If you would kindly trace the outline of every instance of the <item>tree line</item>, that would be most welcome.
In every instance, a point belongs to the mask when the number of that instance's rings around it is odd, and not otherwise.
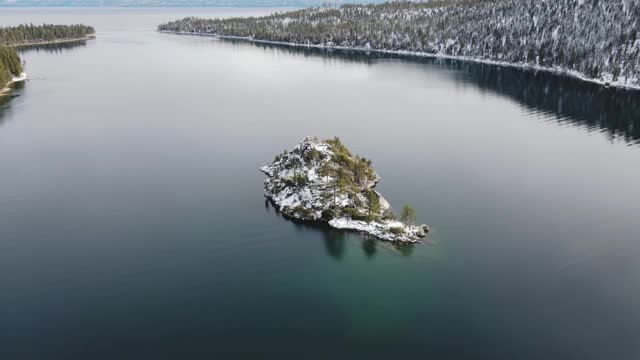
[[[23,72],[23,68],[20,57],[18,55],[15,50],[9,47],[0,45],[0,89],[3,89],[14,77],[18,76]]]
[[[61,25],[45,24],[39,25],[25,24],[11,27],[0,27],[0,45],[15,45],[37,43],[43,43],[64,40],[81,39],[89,36],[95,34],[95,29],[91,26],[79,24],[71,25]]]
[[[234,36],[252,39],[309,45],[334,46],[366,49],[399,51],[470,58],[560,70],[587,78],[627,85],[640,86],[640,40],[638,33],[640,26],[640,0],[432,0],[425,2],[391,2],[375,5],[344,5],[338,8],[310,8],[258,17],[215,19],[188,18],[163,24],[157,28],[162,31],[210,34],[220,36]]]

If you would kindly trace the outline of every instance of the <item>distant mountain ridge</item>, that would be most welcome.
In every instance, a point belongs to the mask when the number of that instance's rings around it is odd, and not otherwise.
[[[0,7],[299,7],[318,6],[329,2],[333,4],[354,3],[379,3],[383,1],[377,0],[368,1],[364,0],[349,1],[303,0],[0,0]]]

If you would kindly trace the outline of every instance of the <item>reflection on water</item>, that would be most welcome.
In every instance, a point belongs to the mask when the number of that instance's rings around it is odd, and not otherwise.
[[[296,221],[295,219],[284,217],[272,203],[269,199],[265,199],[265,208],[270,213],[272,208],[276,216],[281,217],[285,220],[290,220],[296,228],[306,231],[321,231],[323,235],[324,244],[328,255],[334,259],[339,260],[343,258],[345,250],[345,243],[344,234],[340,231],[334,230],[323,224],[317,224],[306,222]]]
[[[18,46],[15,48],[19,52],[37,52],[56,53],[60,53],[79,48],[86,46],[86,40],[79,40],[70,42],[47,44],[38,44]]]
[[[267,44],[254,44],[264,49],[277,49],[282,52],[298,54],[307,57],[322,57],[328,60],[335,59],[350,61],[371,65],[380,60],[397,59],[426,64],[456,71],[442,73],[453,74],[457,80],[473,85],[484,91],[489,91],[514,100],[535,114],[539,113],[550,114],[561,124],[567,124],[590,131],[602,131],[607,133],[611,139],[622,140],[631,145],[640,145],[640,91],[609,88],[568,77],[541,71],[535,71],[462,61],[437,59],[370,52],[330,49],[309,48]],[[235,44],[240,40],[228,40]]]
[[[364,240],[363,239],[362,246],[363,251],[367,258],[371,258],[376,254],[377,250],[377,240],[368,238]]]
[[[78,41],[50,44],[27,45],[21,46],[17,46],[16,49],[19,53],[26,53],[31,52],[40,53],[59,54],[87,46],[86,45],[86,40],[78,40]],[[2,126],[11,112],[12,100],[13,99],[21,95],[26,85],[26,82],[19,82],[11,85],[12,90],[0,97],[0,126]],[[25,60],[26,69],[27,73],[29,69],[28,65]]]
[[[403,256],[411,256],[413,253],[415,248],[415,244],[411,243],[412,244],[402,244],[398,243],[400,244],[394,244],[394,248]]]
[[[11,113],[11,108],[12,102],[11,100],[19,96],[20,96],[21,92],[25,85],[25,82],[19,82],[11,85],[12,89],[8,92],[0,96],[0,126],[2,126],[7,119]]]
[[[337,260],[342,260],[345,252],[345,237],[343,232],[329,229],[323,232],[324,240],[324,244],[328,255]]]
[[[271,50],[276,49],[284,53],[293,54],[305,57],[321,57],[329,61],[339,60],[340,61],[350,61],[372,65],[378,60],[383,59],[406,59],[407,57],[392,54],[388,54],[373,52],[356,51],[344,49],[326,49],[310,47],[295,47],[279,44],[256,43],[248,42],[252,45],[267,50]],[[225,39],[222,41],[237,45],[247,44],[247,40],[235,39]]]
[[[534,114],[541,113],[553,115],[559,124],[567,124],[592,131],[602,131],[607,133],[611,139],[618,139],[634,145],[640,144],[640,91],[623,90],[605,87],[568,77],[555,75],[550,73],[453,60],[446,60],[370,52],[330,49],[308,48],[294,48],[282,45],[255,43],[257,47],[310,57],[321,57],[329,61],[351,61],[373,66],[379,60],[399,59],[441,67],[455,72],[442,72],[455,75],[457,80],[473,85],[484,91],[488,91],[514,100]],[[61,53],[87,46],[85,39],[74,42],[23,46],[16,48],[21,52],[32,52]],[[12,97],[3,95],[0,99],[0,120],[6,111],[5,106]],[[234,44],[247,43],[241,40],[226,40]],[[15,86],[20,89],[24,84]]]
[[[277,210],[270,200],[265,199],[265,208],[267,212],[274,210],[275,216],[281,217],[283,220],[292,222],[297,229],[304,232],[315,231],[321,232],[327,254],[332,258],[339,261],[344,258],[346,248],[347,234],[352,233],[357,234],[362,237],[362,243],[361,248],[366,258],[371,259],[376,255],[379,246],[387,250],[393,250],[403,256],[411,256],[415,248],[416,244],[400,244],[384,242],[366,234],[361,234],[355,231],[341,230],[334,229],[323,223],[316,223],[305,221],[300,221],[285,216]],[[425,238],[425,242],[430,241]]]
[[[475,84],[480,88],[511,98],[535,112],[553,114],[558,123],[567,124],[586,129],[604,131],[613,139],[620,139],[630,144],[640,144],[640,91],[632,91],[609,88],[575,79],[537,71],[524,71],[520,69],[499,67],[483,64],[467,63],[456,61],[444,61],[446,66],[462,70],[466,74],[462,80]]]

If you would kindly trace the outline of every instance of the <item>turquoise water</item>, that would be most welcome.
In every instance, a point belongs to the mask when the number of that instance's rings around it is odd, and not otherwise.
[[[76,47],[23,51],[31,79],[0,107],[0,353],[6,359],[185,358],[210,357],[387,358],[394,355],[442,359],[579,359],[634,358],[640,356],[640,294],[639,167],[639,94],[601,88],[563,78],[479,65],[334,52],[302,51],[154,32],[157,23],[189,15],[222,16],[269,13],[271,9],[5,9],[0,14],[0,23],[86,23],[96,26],[98,39]],[[260,167],[308,135],[339,137],[356,153],[369,157],[382,177],[380,189],[396,209],[408,203],[417,209],[418,221],[435,229],[426,243],[408,250],[282,219],[264,201]]]

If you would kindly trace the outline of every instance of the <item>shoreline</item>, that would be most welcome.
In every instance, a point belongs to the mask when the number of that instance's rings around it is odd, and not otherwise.
[[[36,42],[22,43],[18,44],[6,45],[5,46],[11,47],[15,47],[17,48],[26,46],[47,45],[75,42],[91,40],[96,38],[96,34],[94,33],[82,38],[64,39],[50,41]]]
[[[0,89],[0,96],[4,96],[8,94],[12,89],[11,85],[16,83],[23,82],[27,80],[27,75],[24,71],[19,77],[15,77],[10,81],[6,84],[4,88]]]
[[[287,220],[295,223],[338,231],[350,232],[373,238],[377,240],[400,245],[411,245],[420,244],[421,240],[398,240],[391,236],[380,233],[380,228],[391,227],[400,227],[405,225],[400,222],[393,222],[388,224],[384,224],[375,222],[368,223],[363,221],[344,218],[336,218],[329,221],[303,219],[297,218],[281,211],[281,207],[271,195],[264,194],[265,198],[278,214]],[[430,231],[429,227],[426,228]]]
[[[343,50],[363,52],[371,52],[404,56],[409,57],[416,57],[464,61],[498,66],[516,68],[526,70],[540,71],[568,77],[595,84],[605,87],[609,87],[623,90],[640,91],[640,84],[632,85],[616,82],[590,78],[579,72],[565,69],[560,67],[546,67],[520,63],[514,63],[461,56],[457,56],[441,54],[435,54],[402,50],[389,50],[353,47],[330,45],[304,44],[265,40],[256,39],[248,37],[232,36],[227,35],[221,36],[207,33],[183,32],[160,30],[158,31],[162,33],[181,35],[187,35],[206,36],[226,40],[240,40],[255,43],[304,48],[313,48],[331,50]]]

